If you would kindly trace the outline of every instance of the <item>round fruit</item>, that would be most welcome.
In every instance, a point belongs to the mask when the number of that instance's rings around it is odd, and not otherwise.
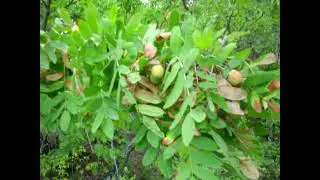
[[[150,82],[151,81],[153,83],[158,84],[161,80],[164,74],[164,69],[162,65],[154,65],[151,70]]]
[[[158,78],[162,78],[163,74],[164,74],[164,70],[163,66],[158,64],[159,65],[155,65],[152,67],[151,74],[151,75]]]
[[[228,76],[228,80],[233,86],[237,86],[241,84],[243,80],[243,78],[242,73],[236,70],[233,70],[229,72]]]

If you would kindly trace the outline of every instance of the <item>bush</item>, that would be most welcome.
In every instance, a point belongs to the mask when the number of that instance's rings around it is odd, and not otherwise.
[[[147,13],[137,13],[130,16],[122,12],[132,13],[131,10],[119,8],[122,4],[110,3],[107,11],[102,12],[93,4],[88,2],[84,9],[83,19],[78,22],[79,30],[72,30],[73,22],[67,10],[60,10],[60,20],[55,21],[50,31],[41,31],[40,61],[41,69],[40,75],[41,127],[40,131],[46,138],[51,133],[56,134],[58,147],[41,152],[41,177],[47,177],[52,175],[59,178],[84,177],[99,178],[109,176],[128,177],[139,176],[133,169],[127,170],[130,165],[128,160],[132,151],[142,154],[139,161],[145,170],[157,168],[144,177],[153,176],[158,171],[164,179],[186,179],[190,177],[201,179],[217,179],[221,177],[248,179],[279,177],[278,167],[269,171],[271,161],[279,146],[272,144],[274,151],[270,151],[269,145],[263,138],[267,129],[265,122],[261,122],[256,119],[271,119],[271,124],[280,123],[280,86],[269,85],[275,82],[280,83],[279,67],[269,70],[265,68],[277,63],[277,57],[272,53],[267,53],[254,60],[250,59],[251,48],[238,48],[237,41],[248,34],[238,31],[226,34],[225,28],[215,30],[213,24],[199,25],[199,17],[175,9],[166,17],[158,17],[157,21],[161,21],[161,27],[146,21]],[[164,75],[154,84],[150,80],[152,67],[160,64],[164,67]],[[242,73],[243,82],[236,87],[228,82],[228,74],[236,70]],[[152,50],[145,49],[145,44],[151,44]],[[164,37],[162,32],[170,32]]]

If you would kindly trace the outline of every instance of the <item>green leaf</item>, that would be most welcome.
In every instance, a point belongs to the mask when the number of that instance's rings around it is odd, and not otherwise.
[[[175,9],[171,14],[168,21],[168,29],[170,30],[175,26],[179,25],[180,17],[180,15]]]
[[[142,40],[143,44],[145,44],[149,43],[153,44],[154,40],[155,40],[156,36],[159,32],[160,31],[156,29],[156,24],[150,24],[148,29],[144,35],[143,39]]]
[[[170,147],[165,148],[164,153],[163,151],[163,156],[164,160],[168,160],[168,159],[172,158],[176,151],[175,150],[175,149],[169,146]]]
[[[68,45],[61,41],[55,40],[57,41],[51,41],[50,44],[49,42],[47,46],[50,48],[53,48],[58,49],[64,52],[67,52],[68,50]]]
[[[244,86],[247,87],[253,87],[261,85],[279,77],[280,73],[279,74],[279,70],[275,70],[273,71],[258,71],[255,73],[248,76],[244,82]]]
[[[184,100],[178,112],[175,116],[175,118],[171,125],[170,125],[169,129],[171,130],[173,129],[178,125],[184,114],[187,109],[188,106],[191,106],[192,101],[191,96],[187,96]]]
[[[92,127],[91,129],[92,133],[95,133],[102,123],[102,122],[104,118],[104,114],[102,113],[97,113],[96,117],[95,118],[93,124],[92,122]]]
[[[128,74],[128,76],[127,76],[129,81],[134,84],[140,81],[141,77],[140,78],[139,72],[135,72]]]
[[[207,180],[211,179],[209,180],[218,180],[219,178],[214,174],[213,170],[209,169],[199,165],[194,165],[193,167],[192,165],[192,170],[193,174],[199,178],[200,179]]]
[[[98,18],[97,15],[98,13],[96,7],[91,3],[90,2],[86,10],[85,15],[86,23],[87,21],[88,25],[93,33],[98,33],[97,18]]]
[[[191,49],[190,49],[186,52],[185,53],[187,54],[182,57],[183,64],[183,68],[182,71],[179,72],[185,73],[188,72],[190,68],[193,64],[195,61],[195,60],[199,53],[200,52],[199,49],[193,48]]]
[[[218,48],[214,50],[213,54],[216,55],[217,60],[221,63],[225,61],[228,57],[231,52],[236,48],[236,43],[231,43],[229,44],[224,47]]]
[[[85,21],[81,20],[79,22],[79,30],[82,37],[86,40],[88,40],[90,38],[91,32],[89,26]]]
[[[163,94],[168,88],[174,80],[176,77],[180,68],[181,67],[179,62],[177,62],[173,64],[171,72],[168,72],[167,78],[165,79],[164,83],[164,87],[162,89],[161,94]]]
[[[51,63],[52,61],[55,65],[57,61],[57,58],[55,52],[55,48],[49,47],[48,46],[45,50],[45,51],[47,55],[51,61]]]
[[[178,180],[187,180],[191,174],[191,165],[192,164],[188,163],[181,162],[178,164],[177,171],[175,179]]]
[[[174,173],[173,170],[172,166],[171,161],[167,160],[164,159],[163,155],[159,155],[156,161],[156,165],[157,165],[160,171],[165,177],[170,178],[173,174]]]
[[[55,122],[56,119],[60,116],[62,112],[66,107],[67,102],[66,104],[66,102],[64,103],[60,106],[58,110],[53,113],[48,114],[50,115],[50,121]]]
[[[195,128],[195,124],[192,118],[191,117],[190,113],[189,113],[184,120],[182,126],[182,139],[185,146],[189,146],[190,143],[193,138],[194,134],[193,131],[194,133]]]
[[[48,56],[46,52],[41,47],[40,49],[40,66],[42,69],[46,69],[46,70],[50,68],[50,67],[49,63],[50,64]]]
[[[206,82],[201,82],[199,83],[199,87],[204,90],[210,89],[214,89],[217,88],[217,84],[213,82],[209,82],[205,81]]]
[[[177,26],[175,27],[171,30],[170,43],[170,48],[172,51],[174,55],[178,55],[179,54],[181,49],[183,45],[183,37],[182,39],[180,28]]]
[[[64,82],[62,81],[58,81],[54,83],[49,85],[40,84],[40,92],[45,93],[49,93],[54,92],[60,89],[64,86]]]
[[[214,39],[213,34],[210,29],[209,27],[206,27],[202,33],[198,30],[195,30],[193,34],[192,35],[194,44],[199,48],[202,49],[208,48],[212,46],[213,45],[213,41]]]
[[[133,95],[130,90],[126,89],[123,91],[125,92],[125,96],[128,98],[128,102],[131,104],[136,104],[136,101]]]
[[[188,89],[192,87],[193,85],[194,78],[193,75],[194,75],[193,71],[189,71],[188,75],[186,76],[186,80],[184,86],[185,89]]]
[[[226,102],[223,97],[222,97],[215,93],[211,93],[212,96],[211,96],[214,103],[215,103],[224,110],[224,111],[229,112],[229,109]]]
[[[119,68],[119,72],[122,74],[126,75],[130,73],[130,69],[126,66],[124,65],[120,65]]]
[[[68,128],[70,123],[71,117],[69,112],[68,111],[64,111],[64,112],[61,117],[60,123],[60,127],[62,131],[67,131]]]
[[[105,110],[105,116],[109,117],[111,120],[118,120],[119,119],[119,115],[116,110],[110,107],[106,107]]]
[[[40,112],[46,115],[47,115],[50,113],[52,106],[53,108],[52,104],[52,101],[48,95],[46,94],[44,94],[40,93]]]
[[[155,120],[149,117],[145,116],[143,116],[142,119],[144,125],[155,134],[161,138],[164,138],[164,133],[162,132],[161,131],[157,124]]]
[[[208,152],[200,151],[194,148],[190,148],[190,155],[193,162],[198,163],[202,165],[205,165],[214,168],[220,168],[222,166],[222,162],[211,153],[213,152]]]
[[[147,166],[152,164],[152,163],[155,159],[156,157],[157,149],[150,147],[146,152],[144,155],[142,162],[143,166]]]
[[[57,11],[59,15],[66,23],[71,24],[72,23],[72,19],[71,19],[69,14],[67,10],[63,8],[59,8]]]
[[[161,139],[158,137],[160,136],[158,136],[151,131],[148,131],[147,135],[147,139],[151,146],[155,148],[158,148],[159,147],[159,143]]]
[[[206,115],[202,108],[200,107],[202,106],[197,106],[196,108],[191,110],[190,113],[190,117],[191,115],[192,119],[199,123],[200,123],[205,120],[206,116]]]
[[[202,38],[202,33],[198,30],[196,29],[193,33],[192,35],[194,44],[196,45],[196,47],[202,48],[202,42],[201,44]]]
[[[218,129],[222,129],[227,127],[227,125],[224,121],[219,118],[214,119],[210,120],[210,124],[215,128]]]
[[[103,131],[106,136],[111,140],[113,139],[114,135],[114,128],[113,123],[111,119],[105,119],[103,127]]]
[[[140,142],[144,137],[148,129],[143,125],[141,125],[135,137],[135,142],[136,144]]]
[[[184,82],[184,74],[180,72],[178,75],[177,79],[173,88],[167,98],[164,105],[163,109],[167,109],[176,103],[176,102],[180,96],[183,90]]]
[[[140,142],[135,144],[135,150],[138,151],[142,151],[146,148],[148,147],[148,143],[146,139],[142,139]]]
[[[221,151],[225,153],[229,150],[228,149],[227,145],[223,139],[219,134],[212,130],[208,133],[213,137],[213,138],[221,150]]]
[[[239,66],[247,59],[250,54],[250,49],[248,48],[246,49],[245,49],[236,53],[232,59],[231,59],[229,63],[229,67],[233,69]]]
[[[207,151],[214,151],[218,149],[218,147],[216,143],[210,138],[204,136],[201,136],[193,138],[192,143],[191,141],[191,145],[199,149]]]
[[[147,115],[153,117],[162,117],[165,113],[161,108],[154,106],[143,104],[139,104],[137,105],[136,106],[136,107],[141,114]]]
[[[207,99],[209,110],[214,113],[215,111],[216,113],[216,109],[213,103],[211,96],[208,94],[207,95]]]

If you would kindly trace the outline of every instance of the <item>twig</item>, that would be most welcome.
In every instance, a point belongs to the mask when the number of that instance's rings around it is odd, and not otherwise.
[[[46,136],[43,136],[43,137],[40,148],[40,153],[41,155],[43,148],[47,145],[46,143],[43,147],[43,144],[46,138]]]
[[[94,152],[91,142],[89,138],[88,132],[87,132],[86,128],[84,128],[88,141],[92,152]]]
[[[197,68],[198,67],[194,66],[196,77],[197,86],[199,84],[198,79],[197,72]]]
[[[42,20],[40,24],[40,28],[43,30],[45,30],[47,26],[48,18],[50,14],[50,10],[51,0],[46,0],[48,1],[43,0],[42,1],[44,5],[44,14]]]
[[[116,175],[118,179],[119,177],[118,172],[118,168],[117,163],[114,155],[113,158],[116,171]],[[111,140],[111,145],[112,151],[114,149],[113,144],[113,140]]]
[[[227,25],[225,30],[223,34],[223,37],[225,35],[227,31],[230,32],[230,28],[231,18],[233,17],[234,11],[233,9],[230,15],[227,20]]]

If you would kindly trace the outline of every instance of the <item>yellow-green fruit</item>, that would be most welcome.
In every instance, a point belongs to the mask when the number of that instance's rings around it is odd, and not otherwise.
[[[162,65],[154,65],[151,70],[150,80],[151,82],[156,84],[160,83],[162,78],[164,74],[164,69]]]
[[[243,78],[242,73],[236,70],[233,70],[229,72],[228,76],[228,80],[230,83],[231,84],[234,86],[237,86],[241,84],[243,80]]]

